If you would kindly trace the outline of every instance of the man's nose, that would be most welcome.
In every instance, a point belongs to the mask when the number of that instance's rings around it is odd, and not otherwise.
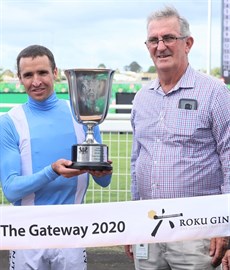
[[[157,50],[165,50],[166,47],[167,49],[167,47],[164,42],[163,40],[159,40],[157,46]]]
[[[38,75],[34,75],[32,84],[35,86],[39,86],[41,83],[40,77]]]

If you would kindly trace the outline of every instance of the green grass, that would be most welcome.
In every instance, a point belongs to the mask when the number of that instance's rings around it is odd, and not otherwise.
[[[103,143],[109,147],[109,159],[112,160],[113,172],[112,180],[110,185],[106,188],[102,188],[95,183],[91,177],[88,190],[86,194],[85,203],[113,202],[130,200],[130,158],[132,139],[132,134],[128,133],[102,133]],[[2,190],[0,186],[0,204],[9,204],[2,194]]]
[[[97,202],[108,202],[123,201],[130,200],[130,158],[132,139],[132,134],[128,133],[121,134],[119,133],[104,133],[103,136],[103,143],[107,144],[109,148],[109,159],[112,160],[113,172],[112,180],[110,185],[105,188],[101,188],[93,182],[92,178],[86,196],[86,203]]]
[[[0,186],[0,205],[4,204],[5,205],[10,204],[4,196],[1,188],[1,184]]]

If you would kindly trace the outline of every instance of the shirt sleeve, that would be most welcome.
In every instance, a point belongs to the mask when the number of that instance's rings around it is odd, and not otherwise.
[[[211,105],[212,117],[213,121],[212,122],[212,132],[217,144],[217,151],[221,164],[224,181],[222,187],[222,193],[230,193],[230,108],[230,92],[228,88],[222,85],[221,90],[216,92],[216,96],[212,99],[213,101]]]
[[[59,176],[52,170],[51,166],[48,166],[43,169],[35,174],[22,176],[21,173],[21,162],[19,146],[19,136],[10,117],[6,114],[0,117],[0,177],[3,191],[5,196],[9,201],[13,203],[38,190],[45,185],[50,182],[56,179]]]

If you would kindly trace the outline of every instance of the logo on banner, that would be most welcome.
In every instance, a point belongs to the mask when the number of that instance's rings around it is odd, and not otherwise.
[[[151,236],[155,237],[159,228],[161,225],[163,221],[163,219],[168,219],[172,218],[179,217],[183,216],[183,213],[167,215],[163,215],[165,214],[165,210],[163,208],[162,211],[162,215],[158,216],[156,212],[153,210],[149,211],[148,213],[148,217],[151,219],[159,220],[159,221],[155,227],[151,234]],[[169,221],[169,225],[172,230],[175,226],[174,223],[170,220]]]

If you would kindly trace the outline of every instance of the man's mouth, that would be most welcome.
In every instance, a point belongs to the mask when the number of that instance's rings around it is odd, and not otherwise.
[[[161,59],[169,57],[171,55],[158,55],[158,58],[163,58]]]
[[[45,90],[44,88],[35,88],[30,90],[33,92],[41,92]]]

